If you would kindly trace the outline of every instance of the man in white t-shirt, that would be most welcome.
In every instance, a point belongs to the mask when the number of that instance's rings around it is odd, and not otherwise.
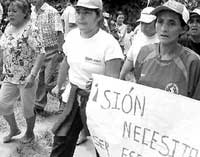
[[[63,24],[64,32],[64,36],[66,36],[68,32],[72,29],[76,27],[76,20],[75,15],[76,11],[75,13],[75,8],[74,8],[72,3],[70,2],[68,2],[67,6],[61,16],[61,19]]]
[[[155,26],[156,16],[152,15],[151,12],[155,9],[152,7],[147,7],[142,10],[140,18],[136,21],[139,22],[140,22],[137,33],[134,36],[133,41],[132,39],[132,44],[128,52],[127,53],[127,57],[125,62],[123,66],[123,68],[125,68],[129,67],[129,65],[133,64],[133,68],[138,55],[138,54],[141,48],[146,45],[155,43],[159,42],[159,40],[156,33]],[[128,75],[124,76],[122,75],[124,74],[119,74],[124,77],[126,78],[120,78],[123,79],[131,81],[135,81],[133,79],[132,73],[128,73]]]
[[[152,7],[147,7],[143,9],[141,13],[140,19],[137,20],[137,22],[140,22],[140,28],[134,37],[132,43],[132,45],[129,50],[127,54],[127,58],[132,58],[134,65],[138,54],[141,48],[142,47],[146,45],[159,42],[156,32],[155,28],[155,24],[156,16],[152,15],[151,14],[154,8]]]

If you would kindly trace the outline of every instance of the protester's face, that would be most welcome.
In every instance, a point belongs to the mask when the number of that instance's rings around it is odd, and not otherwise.
[[[13,4],[11,4],[8,8],[8,18],[11,25],[17,26],[23,23],[25,19],[26,14],[22,12],[22,10],[20,8]]]
[[[124,20],[124,15],[118,15],[117,20],[118,25],[119,24],[123,24]]]
[[[132,26],[131,25],[127,25],[127,33],[130,33],[132,30]]]
[[[154,21],[150,23],[147,23],[141,22],[141,30],[145,35],[150,37],[154,35],[155,35],[156,32],[155,27],[155,21]]]
[[[170,11],[163,11],[158,14],[156,25],[156,31],[158,35],[159,39],[161,43],[165,43],[170,44],[168,43],[176,42],[178,39],[180,34],[184,33],[184,30],[182,26],[181,25],[181,20],[178,14],[174,12]]]
[[[192,16],[189,21],[188,24],[190,29],[189,30],[190,35],[195,36],[200,36],[200,16],[198,15],[196,16]]]
[[[100,16],[97,16],[97,14],[95,10],[85,8],[81,7],[77,7],[76,10],[76,22],[81,32],[87,34],[91,32],[97,28],[98,26],[99,28],[99,21],[101,20]]]

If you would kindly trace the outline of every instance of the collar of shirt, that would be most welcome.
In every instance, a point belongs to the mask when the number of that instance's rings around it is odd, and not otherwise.
[[[34,9],[35,13],[37,13],[37,14],[41,12],[44,12],[49,6],[46,2],[44,3],[43,4],[37,12],[36,10],[36,6]]]

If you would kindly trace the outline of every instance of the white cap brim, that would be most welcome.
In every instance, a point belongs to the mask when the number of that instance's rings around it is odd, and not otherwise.
[[[153,22],[156,18],[156,16],[152,15],[141,15],[140,19],[139,19],[135,22],[140,22],[149,23]]]
[[[200,16],[200,11],[195,10],[191,12],[190,11],[190,16],[196,16],[194,15]]]
[[[93,6],[81,4],[77,4],[79,5],[75,5],[75,7],[80,7],[92,9],[100,9],[100,8]]]

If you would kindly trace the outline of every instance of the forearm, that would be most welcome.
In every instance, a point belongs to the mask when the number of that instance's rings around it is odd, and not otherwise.
[[[62,18],[61,22],[62,20],[63,32],[67,31],[65,29],[65,23],[63,19]]]
[[[63,32],[59,31],[58,34],[58,41],[57,46],[58,44],[58,50],[61,51],[62,51],[62,47],[64,42],[64,36]]]
[[[65,82],[68,75],[68,72],[69,66],[67,62],[67,57],[65,57],[61,63],[58,76],[57,83],[58,88],[61,89],[62,86],[64,82]]]
[[[37,57],[33,67],[31,71],[31,75],[36,76],[37,76],[38,73],[40,69],[43,64],[45,58],[45,54],[39,54],[41,55],[37,55],[39,56]]]
[[[132,62],[127,59],[126,59],[122,67],[120,74],[120,78],[121,80],[125,80],[125,77],[128,72],[131,71],[132,67],[133,68]]]

